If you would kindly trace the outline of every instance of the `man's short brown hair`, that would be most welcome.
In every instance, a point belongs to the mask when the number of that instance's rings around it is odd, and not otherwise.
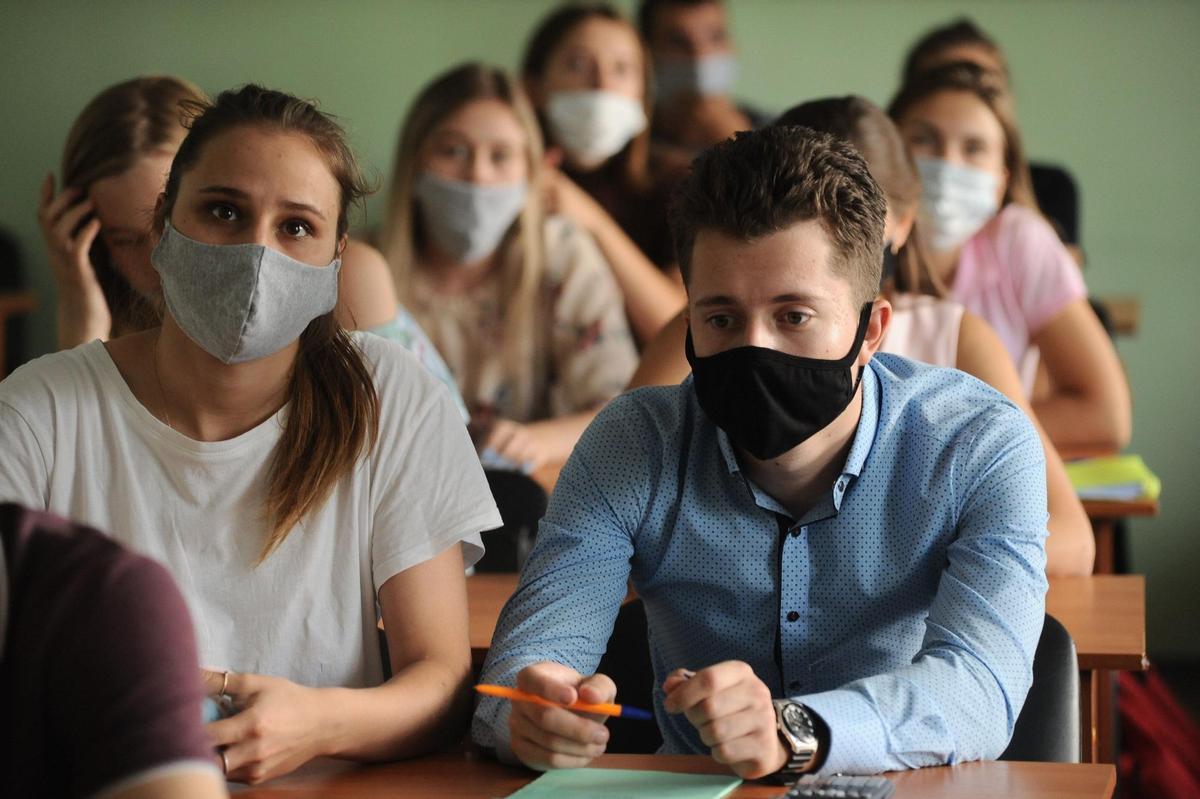
[[[686,285],[689,277],[694,244],[700,230],[716,231],[748,242],[807,220],[818,219],[835,247],[830,268],[850,281],[857,303],[871,302],[878,294],[881,273],[886,200],[860,155],[846,142],[802,126],[776,126],[742,133],[705,151],[693,163],[691,172],[676,192],[671,207],[671,224],[678,262]]]

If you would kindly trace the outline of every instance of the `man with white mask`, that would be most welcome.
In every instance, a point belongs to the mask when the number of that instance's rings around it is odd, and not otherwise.
[[[1044,457],[1030,419],[999,393],[963,373],[876,353],[890,324],[891,305],[878,296],[886,203],[867,166],[849,144],[803,127],[775,127],[739,134],[698,157],[673,206],[673,231],[689,296],[686,352],[694,373],[680,385],[639,389],[612,401],[587,430],[562,472],[518,588],[499,621],[480,682],[515,686],[553,705],[481,699],[472,729],[476,742],[537,769],[584,766],[604,751],[609,735],[603,723],[560,706],[614,701],[619,686],[595,671],[630,583],[644,603],[656,686],[651,700],[667,754],[709,754],[744,778],[840,772],[861,774],[998,757],[1004,751],[1031,682],[1031,663],[1044,618],[1046,513]]]
[[[767,114],[734,98],[733,92],[738,75],[738,61],[729,28],[727,8],[722,0],[642,0],[638,13],[639,29],[653,56],[655,107],[653,132],[656,143],[686,158],[700,149],[725,139],[737,131],[762,127],[770,121]]]

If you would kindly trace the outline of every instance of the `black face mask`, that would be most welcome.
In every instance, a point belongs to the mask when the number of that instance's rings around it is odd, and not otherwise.
[[[685,353],[693,371],[693,385],[699,404],[711,421],[724,431],[735,445],[761,460],[772,459],[794,448],[828,425],[849,406],[861,378],[862,368],[854,375],[851,368],[861,349],[874,305],[868,302],[863,306],[854,342],[849,353],[839,361],[794,356],[775,350],[751,346],[739,347],[701,358],[695,355],[690,328],[686,336]]]
[[[898,262],[898,254],[893,252],[891,242],[885,242],[883,254],[881,277],[880,286],[881,291],[888,282],[890,278],[894,277]]]

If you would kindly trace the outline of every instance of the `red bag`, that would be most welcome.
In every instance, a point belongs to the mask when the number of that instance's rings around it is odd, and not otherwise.
[[[1118,765],[1121,795],[1127,799],[1197,799],[1200,795],[1200,730],[1171,693],[1169,688],[1155,670],[1142,673],[1121,672],[1118,677],[1122,747]]]

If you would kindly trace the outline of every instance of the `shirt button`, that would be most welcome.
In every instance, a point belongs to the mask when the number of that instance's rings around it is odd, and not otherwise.
[[[790,622],[794,622],[799,619],[800,615],[797,611],[792,610],[788,612],[786,619]]]
[[[794,691],[798,691],[801,687],[801,682],[797,680],[794,680],[789,683],[789,690]]]
[[[846,484],[844,480],[838,482],[837,487],[839,491],[844,491],[846,486]]]
[[[794,527],[791,531],[791,536],[794,538],[800,536],[804,528],[798,527]]]

